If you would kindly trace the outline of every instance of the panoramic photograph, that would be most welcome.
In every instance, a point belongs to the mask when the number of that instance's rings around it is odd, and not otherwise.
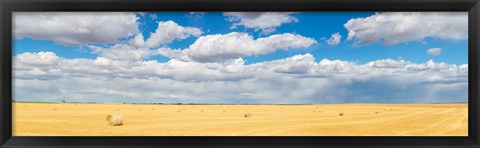
[[[18,136],[468,136],[468,12],[12,12],[12,19],[12,68],[12,136]]]

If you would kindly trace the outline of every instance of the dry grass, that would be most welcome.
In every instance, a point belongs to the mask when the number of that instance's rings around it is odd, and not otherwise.
[[[361,104],[325,105],[270,105],[140,105],[118,104],[67,104],[21,103],[16,102],[13,107],[13,136],[173,136],[206,135],[233,136],[237,135],[246,136],[386,136],[467,136],[468,127],[467,104],[426,104],[404,105]],[[118,114],[123,116],[125,124],[121,126],[109,126],[104,119],[109,114]],[[244,117],[244,113],[250,113],[254,115],[248,119]],[[339,116],[339,112],[344,112],[345,116]],[[228,112],[222,111],[228,108]]]

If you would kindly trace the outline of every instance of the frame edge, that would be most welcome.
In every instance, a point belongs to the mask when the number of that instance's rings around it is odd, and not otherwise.
[[[479,98],[480,96],[479,87],[480,80],[477,78],[480,77],[478,70],[480,67],[480,54],[479,52],[480,42],[478,41],[480,32],[480,5],[478,0],[469,11],[468,43],[469,51],[468,59],[469,61],[469,76],[468,74],[469,82],[475,82],[470,84],[468,89],[469,93],[469,138],[475,142],[475,147],[479,147],[480,143],[480,125],[479,110],[480,103]],[[12,135],[12,105],[11,101],[12,97],[12,73],[4,72],[0,72],[0,82],[1,86],[0,95],[0,103],[2,118],[8,120],[0,120],[0,147],[2,147],[13,138]],[[0,0],[0,14],[2,23],[0,25],[1,29],[0,30],[1,37],[0,44],[2,48],[0,52],[0,55],[3,55],[0,61],[1,69],[12,69],[12,47],[11,42],[5,42],[4,40],[8,39],[12,40],[12,26],[11,22],[12,18],[11,14],[11,10],[8,6],[7,2]],[[134,8],[124,8],[127,9],[136,9]],[[145,0],[140,2],[146,2]],[[88,9],[87,7],[82,9]],[[71,6],[66,9],[73,7]],[[98,8],[96,7],[92,9]]]
[[[12,86],[11,80],[12,74],[11,72],[0,72],[0,82],[1,86],[0,95],[0,105],[1,109],[0,109],[2,116],[2,120],[0,120],[0,147],[4,146],[12,137],[12,112],[11,108],[12,104],[11,105],[12,93],[11,94]],[[11,15],[10,8],[6,6],[6,2],[2,0],[0,2],[0,15],[2,23],[0,27],[2,28],[0,29],[1,37],[0,44],[2,48],[0,52],[2,55],[7,55],[2,57],[0,60],[0,65],[2,69],[11,69],[12,67],[11,62],[12,64],[12,50],[8,48],[12,47],[11,46],[11,42],[5,42],[5,40],[11,40],[11,36],[12,32],[10,28],[12,27],[11,20]]]
[[[469,14],[468,42],[469,52],[468,60],[469,62],[469,106],[469,136],[474,142],[478,147],[480,143],[480,127],[479,122],[480,124],[479,112],[480,100],[479,102],[480,93],[479,88],[480,82],[478,69],[480,69],[480,51],[479,53],[480,42],[478,41],[480,33],[480,5],[478,0],[477,3],[470,9]]]

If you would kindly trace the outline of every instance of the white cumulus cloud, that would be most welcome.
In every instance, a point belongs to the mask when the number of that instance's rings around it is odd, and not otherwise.
[[[130,102],[150,102],[165,103],[182,102],[205,103],[332,103],[367,102],[402,103],[467,101],[468,91],[468,64],[459,65],[430,61],[417,64],[401,59],[397,60],[387,59],[373,61],[363,64],[347,61],[323,59],[317,62],[311,54],[302,54],[282,59],[251,64],[245,64],[242,58],[228,60],[220,63],[203,63],[192,61],[184,61],[173,59],[164,63],[153,60],[119,60],[101,57],[94,59],[68,59],[59,57],[50,52],[40,52],[36,53],[24,53],[14,57],[14,97],[18,100],[36,99],[50,101],[55,100],[60,101],[67,98],[71,101]],[[28,61],[35,61],[42,64],[32,64]]]
[[[147,39],[145,43],[146,43],[147,47],[153,48],[156,47],[160,46],[160,45],[169,43],[177,39],[179,40],[189,38],[187,37],[193,36],[197,37],[201,35],[203,33],[200,28],[192,27],[183,27],[172,21],[167,21],[163,22],[158,22],[158,27],[155,32],[151,34],[149,39]]]
[[[226,12],[223,14],[229,18],[227,20],[234,23],[231,27],[232,28],[237,28],[238,26],[242,26],[246,28],[250,28],[255,30],[256,31],[261,31],[263,35],[264,34],[270,34],[276,31],[276,28],[286,23],[293,23],[298,22],[298,19],[291,15],[295,13],[293,12]]]
[[[295,34],[288,33],[271,35],[267,37],[254,39],[254,37],[246,33],[233,32],[226,34],[217,34],[202,36],[197,39],[194,43],[184,50],[170,50],[163,48],[159,49],[160,54],[173,58],[190,61],[207,62],[213,62],[222,61],[230,59],[236,59],[242,57],[272,53],[278,50],[285,50],[297,48],[306,48],[318,42],[314,39]]]
[[[16,61],[18,61],[20,62],[16,64],[23,64],[32,65],[43,66],[52,65],[58,62],[61,59],[55,53],[51,52],[40,52],[34,53],[30,52],[26,52],[16,56]]]
[[[110,46],[106,47],[96,46],[90,45],[89,48],[92,49],[92,52],[106,58],[120,60],[140,60],[156,54],[156,53],[149,49],[144,47],[140,48],[126,44],[117,44]]]
[[[283,59],[265,62],[258,63],[250,65],[248,66],[254,69],[254,71],[259,72],[265,71],[270,72],[284,73],[289,74],[305,74],[310,72],[311,68],[315,63],[314,58],[311,54],[307,53],[308,54],[300,55],[295,55],[295,56]]]
[[[133,38],[128,41],[129,44],[137,47],[143,47],[145,44],[145,42],[143,34],[139,34],[137,35]]]
[[[340,42],[342,37],[339,32],[335,32],[337,33],[332,34],[330,38],[326,40],[327,44],[332,45],[338,45]]]
[[[208,13],[206,12],[189,12],[189,16],[203,17],[204,16]]]
[[[136,13],[124,12],[61,12],[14,12],[12,17],[13,21],[13,36],[16,38],[21,38],[28,37],[39,40],[51,40],[58,44],[76,46],[76,45],[99,44],[114,43],[119,41],[120,39],[129,37],[138,33],[139,32],[138,27]]]
[[[431,56],[439,56],[441,54],[442,50],[441,48],[431,48],[427,50],[427,53]]]
[[[343,26],[349,31],[347,40],[355,40],[357,44],[369,44],[377,42],[381,42],[382,44],[389,45],[412,41],[421,40],[428,37],[437,38],[445,40],[458,40],[467,38],[468,26],[468,12],[384,12],[382,13],[377,13],[371,16],[363,18],[357,18],[351,19]]]

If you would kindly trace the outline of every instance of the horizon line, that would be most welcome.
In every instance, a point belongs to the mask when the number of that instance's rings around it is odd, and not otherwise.
[[[73,104],[127,104],[148,105],[313,105],[340,104],[467,104],[470,102],[435,102],[427,103],[429,102],[417,103],[368,103],[364,102],[348,103],[179,103],[129,103],[123,102],[125,103],[105,102],[52,102],[32,101],[16,101],[12,100],[12,103],[55,103],[62,104],[60,103]]]

